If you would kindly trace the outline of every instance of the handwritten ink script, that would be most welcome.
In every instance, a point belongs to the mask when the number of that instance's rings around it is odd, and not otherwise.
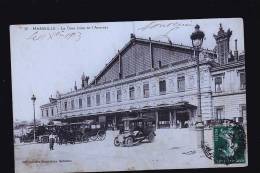
[[[35,40],[40,40],[47,39],[45,40],[59,39],[72,40],[79,41],[81,38],[81,34],[82,36],[81,32],[73,32],[57,31],[53,32],[43,33],[39,31],[35,31],[33,34],[29,35],[30,36],[26,38],[29,40],[32,40],[37,41]]]
[[[72,32],[58,31],[46,33],[43,33],[39,31],[35,31],[33,34],[29,35],[30,36],[26,38],[29,40],[35,40],[33,41],[40,40],[44,40],[42,39],[51,40],[56,38],[59,39],[72,40],[79,41],[81,37],[81,32]]]
[[[139,28],[138,29],[138,30],[143,31],[145,31],[155,29],[163,29],[167,30],[160,36],[167,36],[174,30],[178,29],[182,27],[189,27],[193,26],[192,24],[188,23],[172,22],[168,23],[164,23],[157,21],[153,21],[149,23],[148,24],[143,26]]]
[[[97,25],[89,26],[74,26],[68,25],[66,26],[59,26],[61,27],[53,26],[35,26],[31,28],[33,32],[30,33],[26,39],[29,40],[37,41],[44,40],[52,40],[56,39],[65,40],[79,41],[83,36],[82,30],[91,30],[89,29],[95,30],[108,29],[108,27],[106,26],[95,26]],[[29,30],[28,27],[24,27],[24,30],[28,31]]]

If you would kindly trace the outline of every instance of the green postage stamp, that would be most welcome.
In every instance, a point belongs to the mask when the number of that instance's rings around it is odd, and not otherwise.
[[[218,126],[214,127],[214,163],[217,164],[228,164],[241,163],[245,163],[245,159],[246,139],[245,133],[242,125],[236,125],[234,126]]]

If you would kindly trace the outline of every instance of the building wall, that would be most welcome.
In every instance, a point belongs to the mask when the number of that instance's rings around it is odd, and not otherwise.
[[[239,92],[241,91],[240,84],[240,73],[245,70],[245,66],[244,65],[242,66],[234,67],[231,69],[220,70],[213,72],[212,72],[211,76],[212,74],[211,81],[212,79],[211,87],[213,92],[215,92],[215,83],[214,81],[215,77],[220,76],[222,76],[223,85],[222,86],[222,92],[220,93],[230,93]]]
[[[238,65],[240,66],[235,66],[231,68],[227,69],[220,70],[212,72],[212,78],[211,76],[212,84],[211,82],[212,93],[213,113],[213,117],[211,118],[216,118],[216,108],[221,107],[223,107],[223,116],[222,118],[232,119],[235,117],[241,117],[241,105],[246,105],[246,92],[245,88],[241,88],[240,81],[240,73],[245,71],[245,66],[243,65]],[[215,83],[214,79],[219,76],[222,76],[222,83],[221,92],[216,92],[215,89]]]
[[[104,75],[103,75],[97,80],[97,84],[101,84],[105,82],[110,82],[114,80],[119,79],[119,61],[117,60],[112,67],[108,69]]]
[[[122,70],[123,78],[130,76],[134,74],[137,74],[147,70],[151,69],[151,62],[149,45],[148,44],[144,44],[136,43],[134,45],[129,48],[126,52],[122,53],[121,57],[122,63]]]
[[[146,106],[157,106],[161,104],[174,104],[181,101],[186,101],[193,105],[198,106],[197,89],[197,77],[196,64],[192,59],[193,53],[192,49],[186,49],[178,47],[174,47],[157,44],[151,44],[151,42],[142,43],[140,42],[134,42],[120,54],[121,62],[116,58],[112,66],[107,69],[98,77],[96,81],[98,85],[92,85],[84,89],[64,94],[57,100],[57,105],[47,104],[41,107],[44,111],[45,118],[47,109],[49,112],[49,116],[51,119],[51,107],[54,107],[54,112],[55,116],[80,116],[85,115],[119,111],[133,109],[141,109]],[[201,82],[201,98],[202,116],[203,120],[215,119],[215,108],[219,106],[224,106],[224,114],[225,118],[229,118],[238,117],[241,113],[241,105],[246,105],[246,100],[245,89],[241,89],[240,84],[240,74],[245,68],[244,64],[216,70],[212,70],[212,65],[208,62],[216,59],[216,55],[209,51],[204,50],[200,55],[200,61],[205,64],[200,66]],[[178,77],[185,76],[185,91],[178,91]],[[222,81],[221,92],[215,92],[215,78],[221,76]],[[161,95],[159,91],[159,80],[166,80],[166,93]],[[149,92],[150,96],[144,99],[143,86],[144,83],[149,83]],[[129,86],[135,87],[135,99],[130,101],[129,92]],[[117,90],[121,88],[122,98],[120,102],[117,101]],[[110,91],[110,103],[106,104],[106,93]],[[122,79],[118,80],[119,76],[120,62],[122,65]],[[96,94],[100,94],[100,105],[96,105]],[[89,95],[91,99],[91,106],[87,107],[87,99]],[[79,99],[82,99],[82,108],[79,108]],[[67,102],[67,110],[64,109],[64,102]],[[152,69],[152,55],[155,69]],[[72,110],[71,103],[74,99],[74,107]],[[159,61],[161,61],[162,68],[159,68]]]
[[[58,111],[57,104],[49,104],[41,106],[41,117],[44,118],[48,118],[57,117],[58,113]],[[53,116],[52,113],[52,108],[53,110]],[[48,112],[48,117],[47,114],[47,110]]]
[[[157,68],[159,68],[159,61],[161,61],[161,64],[162,66],[167,65],[169,64],[178,62],[183,60],[188,59],[192,57],[192,52],[185,51],[171,48],[161,47],[163,46],[158,46],[154,45],[153,48],[154,66]]]
[[[228,119],[232,119],[235,117],[240,117],[242,116],[241,111],[241,105],[246,105],[246,97],[245,93],[240,93],[242,94],[236,94],[221,96],[217,97],[213,97],[213,101],[214,113],[213,115],[215,118],[216,114],[215,108],[223,106],[224,110],[224,117],[222,118]]]
[[[101,113],[119,111],[133,109],[140,109],[146,106],[157,106],[161,104],[173,104],[182,101],[186,101],[193,105],[198,106],[197,91],[197,71],[194,62],[187,62],[167,68],[140,75],[114,82],[97,86],[80,93],[75,92],[71,94],[64,95],[57,103],[58,111],[55,106],[51,105],[43,108],[45,110],[48,109],[50,118],[52,118],[50,113],[51,107],[54,107],[55,116],[68,116],[66,117]],[[201,80],[201,98],[202,116],[203,120],[216,119],[216,107],[224,106],[224,118],[232,118],[241,116],[241,106],[246,104],[246,98],[245,89],[241,90],[240,85],[240,77],[239,73],[244,70],[244,66],[240,66],[229,69],[225,69],[212,72],[210,71],[211,65],[207,64],[200,66]],[[215,77],[221,75],[223,76],[222,92],[215,92]],[[179,76],[185,76],[185,91],[183,92],[178,91],[177,84],[177,80]],[[159,90],[159,80],[166,80],[166,95],[160,95]],[[149,97],[144,99],[143,87],[143,83],[149,83]],[[135,91],[135,99],[130,101],[129,94],[129,87],[134,85]],[[122,96],[121,102],[117,101],[117,89],[121,89]],[[109,104],[106,103],[106,92],[110,92],[110,97],[111,99]],[[96,106],[96,94],[100,94],[100,105]],[[87,107],[87,98],[89,95],[91,99],[91,107]],[[82,98],[82,108],[79,108],[79,99]],[[64,102],[67,101],[67,111],[64,110]],[[74,100],[74,110],[71,106],[71,100]],[[46,116],[46,112],[44,111],[44,116]],[[62,114],[57,114],[57,112],[61,112]]]
[[[173,66],[169,68],[159,70],[149,73],[137,76],[119,81],[109,84],[105,84],[100,86],[95,87],[84,93],[69,95],[65,97],[58,101],[58,105],[59,110],[61,110],[63,116],[87,115],[89,113],[93,114],[96,113],[116,111],[134,109],[140,109],[146,106],[156,106],[162,104],[173,104],[182,101],[186,101],[193,105],[197,105],[197,87],[196,83],[197,79],[195,64],[194,62],[188,62],[179,65]],[[202,116],[208,119],[212,116],[211,111],[210,78],[209,65],[204,65],[200,67],[201,71],[201,81],[202,103]],[[179,76],[185,76],[185,92],[178,91],[177,84],[177,80]],[[166,95],[160,95],[159,90],[159,80],[166,80]],[[144,99],[143,87],[143,83],[149,83],[149,97]],[[129,94],[129,87],[134,85],[135,91],[135,99],[130,101]],[[121,89],[122,97],[121,102],[117,102],[117,89]],[[106,92],[110,91],[110,96],[111,100],[109,104],[106,103]],[[96,94],[100,94],[100,104],[98,107],[96,104]],[[79,108],[78,103],[78,98],[82,98],[83,104],[81,109]],[[91,107],[87,107],[87,97],[90,96],[91,100]],[[75,108],[72,110],[70,102],[74,99]],[[64,110],[64,102],[67,102],[68,111]]]
[[[134,42],[131,46],[121,53],[120,54],[121,58],[122,70],[122,77],[125,78],[130,77],[134,75],[138,75],[143,73],[148,72],[152,69],[152,56],[153,58],[155,68],[159,68],[159,61],[161,61],[161,65],[163,66],[189,59],[193,56],[192,51],[188,50],[183,50],[183,49],[166,46],[160,46],[155,44],[151,44],[152,48],[150,52],[150,44],[146,43]],[[117,58],[111,67],[105,70],[102,75],[97,78],[97,84],[101,84],[105,82],[110,82],[119,79],[119,73],[120,65],[119,58]],[[151,53],[152,50],[152,55]]]

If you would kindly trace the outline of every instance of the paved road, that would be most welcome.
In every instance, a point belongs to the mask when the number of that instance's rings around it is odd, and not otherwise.
[[[115,147],[113,144],[114,137],[118,134],[118,131],[107,131],[107,135],[105,141],[96,141],[87,143],[60,145],[55,144],[53,152],[49,150],[49,144],[16,145],[15,148],[16,172],[51,172],[93,171],[132,170],[157,169],[170,169],[189,168],[210,167],[214,166],[213,161],[208,159],[197,146],[197,138],[196,131],[189,129],[161,129],[156,131],[156,135],[154,143],[143,143],[137,146],[131,147]],[[205,132],[209,134],[211,132]]]

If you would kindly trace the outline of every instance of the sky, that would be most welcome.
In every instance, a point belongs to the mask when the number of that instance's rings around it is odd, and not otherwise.
[[[36,111],[36,119],[40,118],[41,113],[40,106],[49,102],[49,96],[55,97],[57,91],[63,93],[71,91],[74,87],[75,80],[79,89],[81,82],[81,76],[83,72],[90,77],[90,82],[95,77],[116,54],[130,39],[130,34],[134,33],[136,37],[147,38],[151,37],[152,40],[168,41],[168,38],[174,43],[191,46],[190,36],[193,31],[196,24],[200,24],[200,28],[205,34],[205,39],[202,46],[203,48],[214,49],[216,43],[213,34],[217,34],[220,22],[225,31],[230,28],[232,35],[230,39],[230,49],[234,51],[234,40],[238,39],[238,50],[240,54],[244,49],[244,35],[243,20],[240,18],[224,18],[220,19],[173,20],[157,21],[112,22],[98,23],[43,24],[31,25],[10,25],[11,55],[12,83],[13,107],[13,112],[14,120],[22,121],[23,120],[31,121],[33,118],[33,105],[31,99],[33,93],[36,97],[35,107]]]

